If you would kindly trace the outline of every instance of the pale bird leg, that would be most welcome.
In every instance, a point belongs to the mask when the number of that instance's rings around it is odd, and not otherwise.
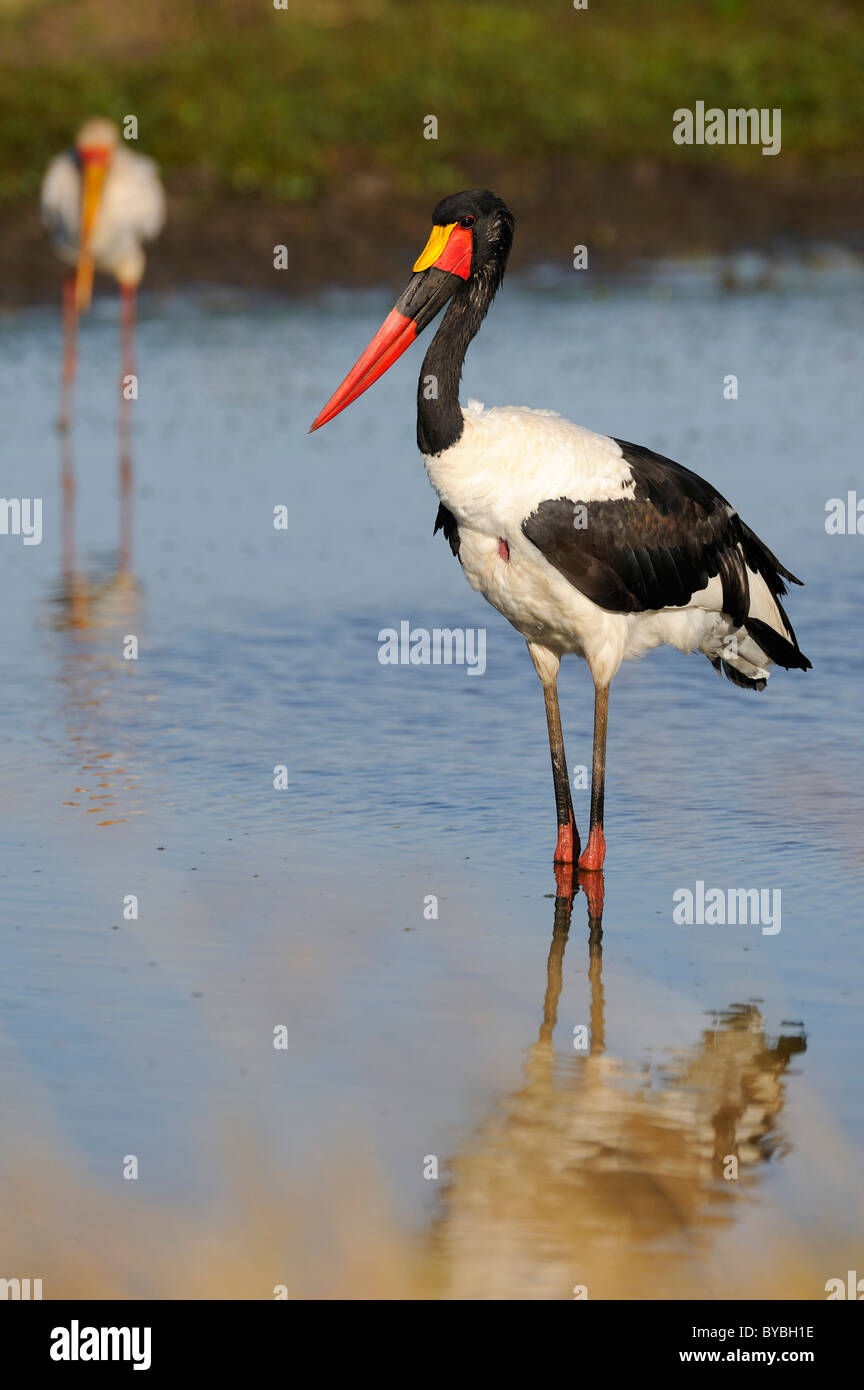
[[[606,744],[608,712],[609,686],[595,686],[594,738],[589,839],[585,850],[579,860],[579,867],[584,870],[602,870],[606,849],[603,822],[605,783]]]
[[[570,791],[557,691],[557,679],[548,683],[544,682],[544,691],[558,826],[558,837],[554,859],[556,863],[572,864],[579,855],[580,841],[575,822]]]
[[[61,383],[61,397],[58,427],[61,431],[66,430],[71,426],[75,379],[77,367],[77,329],[78,315],[76,303],[75,276],[71,275],[64,280],[63,291],[63,363]]]
[[[136,286],[121,285],[121,367],[118,427],[119,459],[119,567],[121,572],[128,573],[131,568],[132,557],[133,466],[131,445],[132,401],[129,378],[135,374]]]

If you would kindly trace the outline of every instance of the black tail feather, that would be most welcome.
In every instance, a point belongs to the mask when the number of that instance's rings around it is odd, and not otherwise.
[[[765,578],[775,596],[785,594],[784,580],[799,586],[803,586],[803,582],[782,565],[777,558],[752,530],[749,526],[738,518],[741,531],[742,547],[746,563]]]
[[[766,678],[755,679],[747,676],[725,660],[718,658],[708,658],[718,674],[724,674],[730,682],[741,688],[760,691],[765,689],[767,682]]]
[[[811,670],[812,664],[797,646],[797,642],[788,640],[769,625],[759,619],[748,617],[744,624],[747,632],[772,662],[787,669]]]

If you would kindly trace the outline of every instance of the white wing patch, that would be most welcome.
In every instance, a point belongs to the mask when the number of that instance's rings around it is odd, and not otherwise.
[[[155,163],[151,159],[119,147],[113,156],[93,231],[92,250],[98,269],[136,282],[143,267],[142,243],[153,240],[163,228],[165,217],[164,194]],[[44,177],[41,196],[42,216],[58,255],[73,264],[77,256],[80,218],[81,178],[75,158],[67,151],[51,161]]]
[[[165,217],[165,205],[164,194],[155,161],[121,148],[116,152],[106,184],[101,212],[106,223],[122,224],[137,241],[146,242],[155,238],[163,228]]]
[[[55,249],[61,256],[74,258],[77,253],[78,233],[80,209],[80,178],[76,163],[70,153],[64,153],[51,160],[44,177],[41,192],[41,209],[42,219],[51,236]]]
[[[514,407],[487,408],[473,399],[463,411],[464,431],[458,442],[450,449],[424,460],[433,487],[458,520],[494,535],[520,534],[521,522],[544,500],[565,497],[584,502],[631,497],[635,489],[631,471],[617,442],[566,420],[554,411]]]

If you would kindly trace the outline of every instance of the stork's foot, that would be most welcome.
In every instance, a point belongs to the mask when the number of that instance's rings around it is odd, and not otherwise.
[[[588,843],[578,862],[580,870],[596,871],[602,869],[605,860],[606,848],[605,836],[601,826],[595,825],[590,830]]]
[[[569,822],[559,825],[557,843],[554,858],[554,864],[574,864],[578,858],[581,846],[580,839],[572,814]]]
[[[577,887],[576,872],[576,866],[574,862],[567,863],[555,862],[554,870],[556,885],[556,897],[573,899]]]
[[[599,925],[602,919],[604,904],[604,877],[603,872],[579,870],[578,884],[583,890],[587,899],[589,916]]]

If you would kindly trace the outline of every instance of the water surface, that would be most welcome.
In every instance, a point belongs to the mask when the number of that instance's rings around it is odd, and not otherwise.
[[[5,622],[1,710],[4,751],[0,1069],[6,1114],[0,1157],[9,1175],[58,1161],[66,1177],[35,1177],[12,1230],[22,1251],[63,1184],[86,1183],[94,1213],[114,1213],[89,1248],[95,1264],[113,1259],[142,1212],[205,1213],[209,1233],[230,1224],[241,1183],[277,1217],[277,1181],[323,1206],[366,1174],[395,1239],[420,1254],[433,1291],[472,1297],[568,1297],[577,1283],[596,1296],[737,1296],[772,1240],[840,1246],[857,1220],[864,1114],[860,1077],[861,903],[861,537],[826,535],[825,504],[860,482],[861,278],[853,273],[789,274],[757,292],[722,293],[716,275],[666,266],[592,293],[576,274],[509,284],[467,358],[464,398],[551,407],[588,426],[661,450],[710,478],[805,584],[789,607],[812,673],[776,673],[761,696],[721,683],[703,658],[664,650],[620,671],[611,697],[605,903],[567,895],[553,876],[554,811],[541,691],[521,639],[468,585],[433,523],[436,507],[413,441],[417,350],[338,420],[311,438],[304,431],[391,306],[392,293],[332,294],[302,305],[207,291],[143,303],[135,432],[135,545],[131,575],[118,574],[115,417],[117,308],[100,300],[82,334],[77,416],[66,462],[77,478],[74,572],[62,573],[61,447],[53,427],[59,327],[49,308],[8,315],[0,326],[4,495],[44,498],[42,545],[0,536]],[[333,1268],[350,1253],[370,1280],[381,1262],[366,1206],[328,1266],[322,1223],[282,1234],[243,1278],[229,1260],[224,1289],[266,1296],[294,1260],[298,1292],[343,1290]],[[486,629],[486,672],[477,678],[458,666],[382,666],[377,634],[406,620],[413,626]],[[675,925],[672,894],[697,885],[782,890],[782,928]],[[559,685],[571,769],[590,763],[592,692],[586,668],[570,658]],[[40,1256],[46,1295],[90,1287],[69,1253],[78,1236],[60,1220]],[[829,1254],[771,1270],[768,1296],[819,1296],[834,1271]],[[141,1254],[99,1288],[176,1293],[155,1255]],[[217,1154],[236,1141],[244,1147],[243,1177],[226,1181]],[[122,1182],[124,1156],[138,1156],[139,1181]],[[587,821],[588,792],[576,785],[577,818]],[[738,399],[722,395],[727,374],[738,376]],[[278,505],[288,506],[288,530],[272,526]],[[589,1029],[590,1049],[573,1048],[578,1026]],[[128,894],[138,897],[138,920],[123,917]],[[138,661],[122,657],[130,634],[138,638]],[[730,1153],[740,1177],[722,1177]]]

